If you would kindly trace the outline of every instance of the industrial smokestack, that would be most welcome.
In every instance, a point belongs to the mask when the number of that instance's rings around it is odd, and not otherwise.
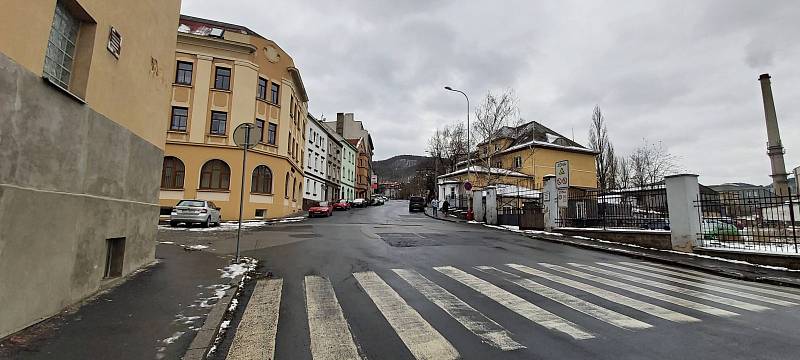
[[[761,85],[766,121],[768,141],[767,148],[771,164],[773,184],[773,188],[776,194],[783,195],[789,195],[788,183],[784,160],[783,156],[785,152],[781,141],[771,86],[769,74],[761,74],[759,78]]]

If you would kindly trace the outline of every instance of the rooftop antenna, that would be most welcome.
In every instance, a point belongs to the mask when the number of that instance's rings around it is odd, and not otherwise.
[[[571,127],[572,136],[572,140],[573,142],[575,141],[574,134],[574,127]]]

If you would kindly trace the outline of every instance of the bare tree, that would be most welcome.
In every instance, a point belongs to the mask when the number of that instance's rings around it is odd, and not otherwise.
[[[593,110],[592,115],[592,122],[589,134],[589,140],[590,148],[598,153],[596,157],[596,171],[598,178],[598,185],[600,189],[607,189],[612,188],[613,178],[609,173],[615,163],[613,148],[609,139],[605,119],[600,107],[596,105]]]
[[[493,177],[500,174],[492,174],[491,170],[492,166],[492,156],[495,151],[492,143],[496,138],[500,129],[515,121],[518,114],[517,101],[513,91],[509,89],[500,94],[495,94],[489,90],[481,103],[475,110],[475,115],[476,119],[475,128],[477,134],[480,138],[480,142],[486,146],[485,156],[481,158],[485,164],[488,172],[486,184],[492,184],[497,180]]]
[[[678,171],[678,167],[676,163],[676,157],[669,153],[660,141],[657,143],[651,143],[643,138],[643,143],[630,154],[629,159],[631,182],[633,186],[640,187],[652,184],[661,180],[667,175]]]
[[[443,135],[443,130],[436,129],[433,135],[429,138],[426,151],[433,160],[435,176],[442,174],[445,169],[445,149],[447,145],[447,139]]]
[[[629,164],[628,158],[624,157],[620,157],[616,159],[615,166],[616,177],[615,182],[617,187],[622,189],[631,187],[632,181],[631,168]]]

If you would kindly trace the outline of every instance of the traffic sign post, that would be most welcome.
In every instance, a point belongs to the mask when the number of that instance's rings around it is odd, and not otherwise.
[[[243,200],[245,180],[246,164],[247,153],[249,149],[255,146],[261,138],[261,133],[262,129],[258,128],[254,123],[242,123],[234,131],[233,137],[235,144],[243,149],[243,156],[241,172],[240,201],[236,242],[235,263],[238,263],[240,259],[240,240],[243,206]]]
[[[557,200],[559,208],[568,208],[568,192],[570,184],[569,173],[569,160],[563,160],[555,163],[556,179],[556,187],[558,190],[558,195]]]

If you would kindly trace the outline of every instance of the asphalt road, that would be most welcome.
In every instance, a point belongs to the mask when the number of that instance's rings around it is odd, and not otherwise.
[[[257,353],[279,359],[488,359],[797,359],[800,355],[800,290],[732,280],[619,256],[546,242],[476,225],[456,224],[427,218],[423,213],[408,214],[406,201],[392,201],[383,206],[335,213],[332,218],[322,218],[247,232],[243,241],[244,255],[262,260],[263,270],[273,272],[273,278],[260,280],[247,292],[219,358],[242,359]],[[217,239],[207,241],[216,252],[230,252],[232,235],[217,235]],[[196,238],[208,234],[185,233],[179,235]]]

